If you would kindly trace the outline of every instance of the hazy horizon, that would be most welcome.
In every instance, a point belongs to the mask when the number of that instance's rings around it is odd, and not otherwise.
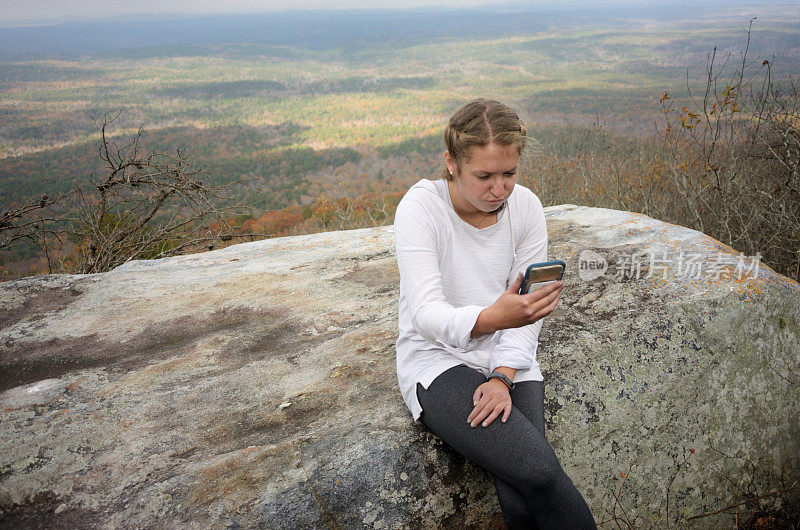
[[[221,7],[219,3],[208,0],[174,0],[167,6],[160,0],[142,0],[134,5],[124,0],[74,0],[66,2],[55,0],[32,0],[22,3],[15,0],[0,0],[0,27],[48,25],[71,22],[92,22],[106,20],[150,20],[166,17],[183,17],[258,14],[305,11],[407,10],[412,9],[494,9],[529,10],[542,9],[562,11],[584,8],[632,8],[663,7],[663,3],[655,0],[600,0],[596,1],[578,0],[569,0],[556,3],[544,0],[498,2],[494,0],[410,0],[399,7],[395,3],[384,0],[360,0],[354,1],[330,0],[300,0],[293,3],[290,9],[286,9],[286,3],[275,0],[260,1],[250,0],[230,0]],[[703,2],[677,2],[672,6],[693,5],[704,7],[715,5],[736,6],[760,5],[752,0],[712,0]]]

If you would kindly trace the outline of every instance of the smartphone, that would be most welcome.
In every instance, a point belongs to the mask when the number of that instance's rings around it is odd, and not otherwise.
[[[526,270],[520,290],[520,294],[526,294],[543,286],[554,281],[562,280],[566,264],[560,260],[552,260],[552,261],[530,264]]]

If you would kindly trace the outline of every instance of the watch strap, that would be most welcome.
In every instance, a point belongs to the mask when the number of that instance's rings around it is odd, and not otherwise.
[[[497,378],[501,379],[505,383],[509,390],[513,390],[515,385],[508,376],[500,372],[492,372],[488,377],[488,379]]]

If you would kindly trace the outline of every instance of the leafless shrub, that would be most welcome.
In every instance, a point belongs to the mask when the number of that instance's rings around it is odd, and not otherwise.
[[[800,95],[795,79],[780,83],[772,78],[772,62],[767,59],[749,59],[748,54],[752,19],[747,32],[747,41],[741,60],[728,77],[724,77],[729,69],[730,55],[720,62],[715,50],[709,54],[704,90],[698,95],[688,89],[692,103],[677,110],[672,107],[670,97],[666,92],[661,98],[665,119],[664,142],[669,182],[677,194],[672,217],[686,225],[700,230],[749,255],[761,254],[764,260],[782,272],[797,279],[800,275],[800,135]]]
[[[52,197],[43,193],[39,198],[29,199],[20,204],[9,205],[0,208],[0,250],[8,249],[24,240],[29,240],[35,243],[39,242],[41,238],[57,237],[58,233],[54,230],[49,228],[46,223],[59,220],[51,210],[52,206],[63,202],[69,197],[74,194],[75,190]]]
[[[104,116],[100,129],[99,155],[105,166],[104,174],[66,193],[50,199],[47,195],[0,211],[0,250],[5,249],[24,239],[32,241],[44,250],[49,272],[91,273],[108,271],[128,261],[138,259],[152,259],[213,248],[222,243],[245,237],[236,233],[223,216],[225,212],[241,205],[217,206],[228,199],[226,193],[231,186],[209,186],[202,181],[203,172],[191,163],[189,153],[183,148],[176,149],[174,153],[144,151],[141,145],[143,124],[127,144],[119,146],[109,134],[109,126],[119,117],[119,113],[113,117]],[[268,234],[246,234],[249,239]],[[67,199],[77,199],[77,204]]]

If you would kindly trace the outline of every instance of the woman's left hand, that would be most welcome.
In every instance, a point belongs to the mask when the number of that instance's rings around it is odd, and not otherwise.
[[[473,428],[482,421],[482,425],[485,427],[492,423],[501,413],[504,413],[501,421],[505,423],[512,409],[512,404],[508,387],[500,379],[492,379],[480,385],[476,390],[474,394],[473,399],[475,406],[468,418],[468,422]]]

